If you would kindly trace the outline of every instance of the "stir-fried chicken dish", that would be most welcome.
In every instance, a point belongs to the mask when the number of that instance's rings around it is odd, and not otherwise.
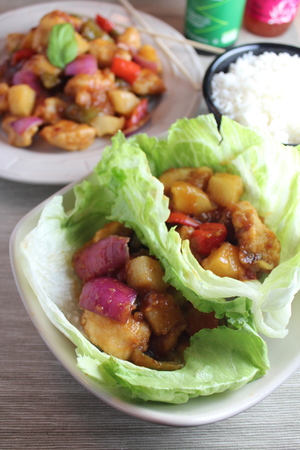
[[[20,147],[30,147],[36,136],[40,136],[53,146],[69,151],[76,151],[88,148],[97,137],[112,136],[120,129],[127,135],[141,128],[149,119],[151,115],[149,100],[162,94],[166,90],[162,75],[161,62],[155,48],[148,44],[143,44],[139,31],[134,27],[129,27],[118,32],[113,24],[98,14],[95,19],[81,17],[57,10],[43,16],[37,26],[26,33],[10,33],[5,40],[8,57],[0,67],[0,113],[2,117],[2,128],[7,133],[9,145]]]

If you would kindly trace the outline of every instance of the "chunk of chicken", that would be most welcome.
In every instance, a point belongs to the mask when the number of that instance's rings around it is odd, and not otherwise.
[[[47,141],[51,144],[55,146],[63,149],[69,151],[74,151],[83,150],[90,146],[93,143],[96,136],[96,131],[91,127],[85,124],[78,124],[74,122],[66,120],[61,120],[54,125],[50,125],[45,127],[41,130],[40,135]]]
[[[11,33],[6,36],[5,45],[6,51],[10,54],[20,49],[22,45],[25,35],[21,33]]]
[[[130,319],[124,324],[99,315],[86,310],[84,310],[81,322],[84,329],[90,341],[107,353],[123,360],[130,360],[134,350],[140,350],[143,352],[147,350],[149,338],[151,333],[148,325],[144,320],[140,320],[140,315],[137,314],[130,317]]]
[[[137,78],[132,85],[132,90],[135,94],[142,95],[149,95],[160,94],[165,92],[166,88],[164,83],[162,79],[155,73],[149,69],[143,68],[140,72]]]
[[[89,47],[89,53],[93,54],[96,57],[98,65],[100,68],[109,67],[111,64],[114,56],[117,50],[117,45],[113,42],[108,41],[101,38],[98,38],[91,41],[90,40]]]
[[[134,27],[128,27],[122,34],[118,36],[117,41],[120,44],[124,44],[131,50],[136,51],[140,49],[141,47],[141,36],[139,31]]]
[[[54,124],[61,120],[66,107],[66,103],[62,100],[57,97],[48,97],[41,102],[35,109],[34,115],[42,118],[45,124]]]
[[[41,79],[43,85],[47,88],[51,88],[57,85],[60,81],[59,77],[62,72],[58,67],[52,65],[44,54],[35,54],[27,61],[25,63],[23,67],[24,70],[28,70],[32,72]]]
[[[9,115],[4,118],[2,122],[2,127],[4,131],[8,134],[8,141],[10,145],[21,148],[28,147],[32,144],[33,138],[37,133],[39,129],[38,125],[34,125],[26,129],[24,133],[19,134],[12,128],[12,123],[18,119],[18,117]]]
[[[73,97],[78,105],[86,107],[96,106],[100,106],[104,113],[113,115],[114,111],[111,103],[106,94],[109,89],[115,88],[115,76],[109,71],[104,71],[98,70],[97,72],[91,75],[85,74],[79,74],[72,77],[67,83],[64,90],[65,94]]]
[[[239,259],[245,268],[254,272],[259,272],[268,273],[279,264],[280,254],[280,244],[274,232],[267,228],[258,215],[254,207],[248,201],[243,201],[229,207],[232,217],[232,222],[234,226],[239,246]]]

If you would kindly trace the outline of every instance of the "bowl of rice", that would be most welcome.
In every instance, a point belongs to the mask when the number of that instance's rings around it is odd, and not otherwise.
[[[222,115],[226,115],[240,124],[262,130],[270,134],[280,142],[291,145],[300,144],[300,48],[288,45],[275,43],[255,43],[235,47],[218,56],[207,69],[203,82],[203,94],[208,108],[215,116],[219,123]]]

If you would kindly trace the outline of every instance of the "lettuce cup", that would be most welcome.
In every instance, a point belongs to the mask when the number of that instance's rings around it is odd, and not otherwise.
[[[22,243],[22,264],[26,275],[40,303],[51,322],[75,344],[78,367],[95,380],[122,396],[137,400],[173,403],[185,403],[190,398],[236,389],[264,375],[269,367],[267,347],[259,333],[282,338],[286,333],[292,298],[299,288],[299,234],[296,226],[299,192],[299,157],[297,148],[284,147],[225,118],[219,131],[213,115],[188,120],[182,119],[172,126],[166,140],[159,140],[141,134],[127,140],[121,132],[115,136],[91,176],[73,188],[74,207],[65,211],[63,197],[59,195],[53,197],[44,208],[37,227],[28,234]],[[175,370],[160,370],[135,364],[131,359],[127,360],[107,353],[99,346],[93,344],[82,325],[82,308],[79,301],[84,284],[74,269],[74,255],[94,237],[96,232],[112,221],[117,221],[132,230],[151,256],[159,261],[164,271],[163,281],[176,290],[201,313],[214,315],[219,322],[216,327],[200,329],[192,335],[183,354],[183,364]],[[280,263],[268,275],[259,280],[238,280],[227,277],[219,277],[210,271],[203,269],[191,251],[188,239],[183,241],[175,228],[166,225],[170,212],[168,199],[164,193],[164,185],[157,179],[167,168],[198,167],[205,165],[218,172],[227,172],[241,176],[245,188],[243,199],[252,203],[281,243]],[[286,190],[277,188],[280,177],[285,179]]]
[[[249,299],[252,303],[251,310],[254,316],[255,328],[261,333],[269,337],[282,338],[287,334],[287,327],[291,312],[291,303],[299,288],[300,256],[300,235],[296,221],[300,213],[300,191],[299,178],[300,161],[299,148],[282,145],[268,136],[242,126],[224,116],[219,130],[212,114],[191,119],[180,119],[170,129],[166,140],[160,140],[142,135],[138,135],[126,142],[121,136],[114,138],[112,147],[106,150],[100,163],[95,169],[101,183],[106,184],[115,198],[111,217],[118,216],[120,220],[130,224],[134,224],[150,245],[154,254],[160,259],[166,270],[166,279],[192,299],[194,306],[203,311],[209,311],[213,304],[228,311],[230,304],[229,299]],[[279,264],[269,273],[258,279],[245,281],[216,275],[210,270],[205,270],[198,262],[191,251],[189,240],[182,240],[174,227],[169,229],[166,223],[170,214],[169,201],[164,194],[164,187],[158,179],[169,168],[196,167],[209,166],[214,172],[235,174],[242,178],[244,190],[241,200],[249,202],[263,219],[266,226],[276,235],[281,247]]]

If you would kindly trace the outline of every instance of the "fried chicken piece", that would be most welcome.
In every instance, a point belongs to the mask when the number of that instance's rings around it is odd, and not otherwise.
[[[242,264],[245,268],[254,272],[259,272],[268,273],[279,264],[280,254],[280,244],[274,232],[267,228],[265,224],[261,220],[255,208],[248,201],[241,201],[229,207],[232,217],[232,221],[238,241],[239,249],[239,258]]]
[[[110,319],[86,310],[84,310],[81,323],[90,341],[106,353],[124,360],[130,360],[134,350],[146,351],[148,347],[148,342],[151,334],[150,329],[146,321],[141,319],[139,314],[132,315],[125,324]]]

